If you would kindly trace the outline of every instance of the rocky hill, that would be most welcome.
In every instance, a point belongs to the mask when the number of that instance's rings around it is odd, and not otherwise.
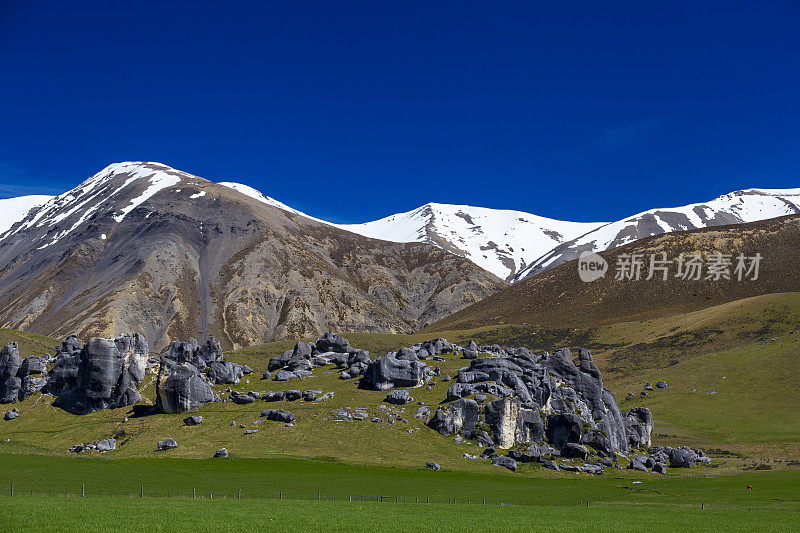
[[[32,209],[0,237],[0,325],[61,337],[74,331],[85,338],[98,335],[110,337],[139,330],[155,350],[164,347],[170,338],[206,338],[214,334],[225,347],[242,346],[275,339],[311,336],[333,328],[345,331],[410,332],[497,291],[504,283],[469,261],[425,243],[396,244],[367,238],[267,204],[231,188],[155,163],[130,162],[111,165],[72,190]]]
[[[573,327],[602,324],[626,320],[638,320],[699,309],[758,295],[798,291],[800,280],[796,266],[800,260],[800,216],[788,216],[752,223],[664,234],[640,240],[599,254],[607,263],[608,269],[605,276],[590,282],[581,282],[577,260],[565,263],[509,287],[432,325],[428,331],[441,331],[501,324],[525,324],[552,327]],[[741,282],[736,272],[739,253],[748,258],[761,254],[757,280],[744,271]],[[628,267],[618,270],[619,258],[627,254],[629,266],[635,254],[641,260],[640,277],[637,281]],[[709,269],[717,253],[724,254],[730,263],[718,279]],[[665,253],[670,265],[660,265],[668,271],[656,270],[649,281],[650,258],[654,253],[659,261]],[[699,275],[687,267],[690,254],[700,254],[702,263]],[[684,257],[683,267],[678,265],[681,253]],[[752,265],[749,258],[745,263],[746,269]]]

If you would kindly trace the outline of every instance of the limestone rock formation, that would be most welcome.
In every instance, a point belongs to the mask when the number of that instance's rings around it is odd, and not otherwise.
[[[148,349],[147,341],[141,334],[119,336],[115,339],[99,338],[90,339],[76,355],[64,355],[55,363],[58,370],[54,370],[53,385],[48,384],[48,388],[51,392],[58,391],[54,404],[74,414],[86,414],[103,408],[116,408],[131,405],[141,400],[137,387],[144,378]]]

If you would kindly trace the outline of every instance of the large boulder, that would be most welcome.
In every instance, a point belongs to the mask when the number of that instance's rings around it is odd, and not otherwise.
[[[516,471],[517,467],[517,461],[510,457],[506,456],[501,456],[497,456],[492,458],[490,463],[494,466],[500,466],[508,469],[512,471]]]
[[[351,348],[348,340],[333,333],[325,333],[323,336],[316,340],[315,345],[316,349],[322,352],[334,352],[343,353],[350,352]]]
[[[654,425],[651,412],[646,407],[635,407],[625,413],[624,422],[629,444],[632,447],[650,448],[651,444],[651,436]]]
[[[469,437],[478,429],[479,421],[479,406],[474,400],[468,399],[461,399],[450,403],[446,408],[440,406],[427,425],[444,436],[460,433]]]
[[[669,467],[689,468],[697,462],[698,456],[695,451],[688,447],[675,448],[677,449],[666,448],[669,459]]]
[[[76,379],[72,386],[62,390],[60,395],[56,397],[54,404],[73,414],[85,414],[106,408],[116,408],[131,405],[141,400],[137,387],[143,381],[148,354],[147,340],[140,334],[119,336],[115,339],[101,338],[90,339],[82,348],[77,358],[78,369]]]
[[[163,357],[160,370],[158,375],[156,388],[157,392],[156,405],[161,412],[173,414],[195,409],[214,401],[214,395],[210,385],[194,365],[187,363],[177,363]]]
[[[96,450],[100,452],[105,452],[110,451],[116,449],[116,442],[115,438],[109,438],[101,440],[96,443]]]
[[[584,446],[580,444],[573,442],[567,442],[561,449],[561,453],[563,457],[568,458],[575,458],[580,459],[585,461],[589,457],[590,453],[588,449]]]
[[[4,346],[0,351],[0,403],[9,403],[17,401],[21,387],[21,379],[19,379],[18,374],[23,361],[19,354],[18,345],[15,341]]]
[[[420,387],[424,382],[424,371],[426,367],[426,363],[419,361],[414,361],[400,360],[390,354],[377,359],[369,365],[364,373],[363,381],[368,386],[375,390],[386,390],[396,387]]]
[[[238,384],[243,377],[244,376],[243,367],[235,363],[223,361],[214,361],[209,365],[208,376],[214,384]]]

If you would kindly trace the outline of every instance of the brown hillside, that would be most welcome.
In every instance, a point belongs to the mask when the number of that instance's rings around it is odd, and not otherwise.
[[[609,270],[604,278],[586,283],[579,278],[577,260],[562,264],[539,275],[513,285],[430,326],[425,331],[461,329],[502,324],[525,324],[549,327],[573,327],[650,318],[699,309],[758,295],[800,290],[800,217],[792,215],[758,222],[659,235],[600,253],[609,263]],[[667,252],[667,259],[676,259],[680,254],[702,253],[707,267],[709,255],[717,252],[734,256],[730,280],[686,280],[674,277],[678,267],[671,265],[668,279],[664,282],[659,275],[646,281],[650,253]],[[619,254],[645,254],[645,263],[640,281],[615,279],[615,264]],[[752,256],[759,252],[762,257],[758,279],[738,281],[733,275],[738,253]]]

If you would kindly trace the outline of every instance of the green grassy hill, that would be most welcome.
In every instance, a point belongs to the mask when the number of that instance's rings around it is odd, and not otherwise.
[[[742,469],[754,460],[734,457],[730,453],[756,458],[779,470],[788,466],[771,460],[800,457],[800,390],[796,380],[800,361],[800,333],[789,333],[800,329],[800,293],[785,293],[737,301],[686,314],[572,330],[552,330],[530,326],[510,326],[412,335],[346,334],[353,346],[369,349],[376,357],[396,348],[439,335],[460,343],[475,337],[480,343],[497,342],[508,345],[527,345],[536,349],[587,346],[593,349],[607,385],[616,395],[622,409],[644,404],[655,413],[655,443],[696,445],[723,450],[725,468]],[[335,398],[318,403],[294,402],[257,403],[244,406],[227,403],[208,404],[195,412],[205,417],[202,425],[184,428],[181,415],[152,414],[147,406],[154,402],[153,376],[147,376],[142,388],[143,404],[130,409],[104,410],[84,416],[72,415],[52,406],[52,397],[37,394],[18,405],[21,417],[11,422],[0,421],[0,453],[66,454],[71,445],[116,435],[120,446],[108,458],[159,457],[207,458],[222,445],[236,458],[299,457],[347,463],[419,468],[427,461],[436,461],[449,470],[478,472],[497,471],[486,462],[461,459],[464,452],[475,453],[475,447],[435,433],[413,417],[419,402],[434,407],[443,400],[449,383],[438,381],[431,390],[411,389],[415,402],[399,409],[398,415],[409,422],[369,422],[384,406],[385,393],[359,389],[354,380],[341,381],[334,366],[316,369],[313,377],[285,382],[259,380],[269,358],[292,346],[293,342],[277,342],[227,353],[226,359],[250,365],[256,372],[233,389],[242,391],[255,390],[317,389],[335,392]],[[285,407],[297,415],[297,426],[292,428],[273,422],[251,425],[264,407]],[[363,408],[370,414],[365,421],[339,422],[330,417],[332,408]],[[671,387],[631,402],[623,401],[628,390],[638,394],[646,381],[666,380]],[[431,362],[452,376],[468,362],[450,354],[444,363]],[[521,465],[518,475],[558,476],[535,465]],[[156,452],[157,441],[170,437],[177,439],[180,448],[167,452]],[[245,435],[239,424],[259,429],[258,435]],[[7,337],[28,338],[26,334],[5,331]],[[32,337],[49,348],[54,340]]]

